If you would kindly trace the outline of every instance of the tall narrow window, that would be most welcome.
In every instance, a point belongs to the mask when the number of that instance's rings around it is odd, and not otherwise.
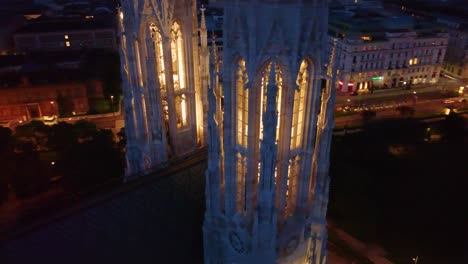
[[[164,67],[165,67],[164,63],[163,48],[161,35],[159,30],[154,24],[152,25],[151,26],[151,30],[153,35],[155,52],[156,56],[157,64],[157,75],[160,83],[160,87],[162,95],[165,96],[166,90],[166,81]]]
[[[175,22],[172,26],[171,31],[171,55],[172,67],[174,86],[174,91],[176,95],[175,105],[176,115],[176,122],[177,128],[184,128],[188,126],[188,106],[187,95],[185,94],[186,82],[185,77],[186,79],[184,59],[185,54],[184,50],[182,33],[179,24]]]
[[[237,186],[237,193],[236,197],[237,203],[237,208],[239,212],[245,212],[246,190],[246,184],[247,164],[247,160],[246,156],[241,154],[242,153],[237,153],[237,178],[236,182]]]
[[[308,77],[309,66],[307,62],[303,61],[301,64],[299,73],[296,82],[299,90],[295,90],[294,98],[293,111],[292,121],[291,134],[290,149],[300,148],[301,147],[304,122],[304,112],[306,96],[306,92],[309,82],[309,75]]]
[[[294,207],[295,207],[297,192],[297,182],[299,171],[299,157],[297,156],[295,157],[294,157],[289,160],[288,173],[286,181],[286,195],[285,193],[286,198],[285,210],[285,214],[286,218],[289,215],[293,214]]]
[[[136,51],[137,68],[138,72],[138,78],[139,84],[142,88],[143,84],[143,80],[142,71],[141,62],[139,46],[138,41],[135,41],[134,44]]]
[[[171,29],[171,48],[172,66],[174,83],[174,87],[175,91],[186,88],[185,85],[185,76],[184,55],[183,40],[181,31],[180,26],[176,23],[174,23]]]
[[[246,73],[245,62],[244,60],[240,60],[238,64],[236,75],[236,82],[237,104],[237,144],[243,147],[247,148],[248,128],[248,106],[249,96],[248,94],[249,90],[245,89],[244,85],[247,81],[248,77]]]

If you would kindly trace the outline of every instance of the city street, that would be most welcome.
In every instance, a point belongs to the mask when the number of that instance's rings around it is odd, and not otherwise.
[[[395,109],[399,106],[405,105],[411,107],[415,110],[414,117],[422,117],[445,113],[447,107],[452,107],[458,111],[467,108],[467,102],[459,102],[460,98],[456,97],[456,98],[443,99],[423,100],[415,102],[408,102],[404,103],[400,102],[386,102],[384,107],[383,103],[366,109],[377,112],[374,119],[388,118],[401,116],[399,112]],[[364,121],[361,115],[363,108],[357,108],[354,113],[344,116],[335,117],[335,128],[338,128],[346,126],[351,127],[360,125]]]

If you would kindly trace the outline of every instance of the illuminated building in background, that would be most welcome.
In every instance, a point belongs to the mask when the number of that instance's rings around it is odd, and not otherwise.
[[[418,24],[412,18],[405,15],[391,16],[375,10],[356,10],[351,11],[335,10],[331,12],[329,27],[332,37],[338,37],[338,46],[339,56],[337,68],[338,72],[337,76],[338,82],[336,86],[340,92],[362,91],[400,87],[416,84],[433,84],[438,82],[448,43],[448,34],[440,30],[430,23]],[[343,22],[347,25],[348,30],[343,29]]]
[[[189,152],[200,146],[205,144],[203,113],[206,108],[206,93],[202,88],[207,86],[208,76],[208,58],[206,30],[203,22],[200,30],[197,23],[196,1],[171,0],[151,1],[137,0],[123,0],[118,17],[119,21],[120,49],[125,115],[125,129],[127,141],[127,178],[148,173],[157,165],[173,157]],[[198,31],[200,31],[202,46],[198,47]]]
[[[334,48],[329,54],[327,31],[328,10],[327,1],[284,0],[230,1],[215,1],[224,5],[223,64],[220,68],[215,46],[210,62],[211,82],[208,94],[209,107],[208,114],[208,168],[206,174],[206,208],[204,226],[204,253],[205,263],[327,263],[327,238],[326,219],[329,179],[329,153],[333,126],[334,92]]]

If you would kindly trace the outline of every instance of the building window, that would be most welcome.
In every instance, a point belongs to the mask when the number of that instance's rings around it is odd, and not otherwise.
[[[161,93],[163,97],[164,97],[167,91],[166,81],[165,74],[165,68],[164,61],[163,48],[161,35],[159,30],[154,24],[150,26],[154,43],[154,47],[156,56],[157,64],[157,70],[156,68],[158,78],[159,80]]]
[[[247,147],[248,141],[247,143],[248,135],[248,116],[249,90],[245,89],[245,85],[248,81],[248,77],[246,72],[245,61],[241,59],[238,64],[236,75],[236,80],[237,102],[237,144],[245,148]]]
[[[239,152],[237,154],[237,171],[236,178],[237,192],[236,196],[237,204],[237,210],[240,212],[245,212],[246,208],[246,186],[247,164],[247,157]]]
[[[305,111],[306,97],[306,93],[308,88],[309,82],[309,74],[310,68],[307,62],[303,61],[301,64],[299,73],[297,77],[296,83],[298,87],[294,92],[294,97],[293,110],[292,121],[291,134],[290,149],[301,148],[304,123]]]
[[[294,212],[295,205],[297,193],[297,182],[299,174],[299,157],[297,156],[290,159],[289,160],[288,173],[286,181],[286,192],[285,196],[286,200],[285,209],[285,215],[286,217],[293,214]]]
[[[171,57],[173,78],[174,92],[182,91],[186,88],[186,84],[185,80],[186,76],[185,71],[185,62],[184,58],[185,54],[183,44],[182,32],[178,23],[175,21],[171,28]],[[184,128],[188,126],[188,108],[187,95],[184,93],[180,93],[175,99],[176,122],[177,128]]]
[[[186,88],[185,85],[185,74],[184,57],[185,53],[184,53],[182,33],[181,34],[180,26],[175,22],[171,29],[171,51],[172,65],[174,85],[174,89],[175,91]]]
[[[66,41],[65,44],[66,47],[70,47],[71,45],[72,44],[68,41]]]

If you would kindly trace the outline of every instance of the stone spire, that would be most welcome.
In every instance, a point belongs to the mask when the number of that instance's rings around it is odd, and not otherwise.
[[[333,121],[330,110],[334,95],[322,97],[321,84],[330,78],[324,63],[327,48],[324,44],[328,15],[328,7],[324,0],[222,0],[224,7],[223,48],[221,79],[223,106],[216,114],[219,118],[220,154],[212,154],[221,159],[218,178],[220,194],[207,195],[207,209],[213,210],[213,195],[221,199],[219,215],[206,215],[204,225],[205,263],[256,263],[279,264],[292,263],[323,264],[327,261],[326,241],[327,237],[325,216],[327,195],[328,163],[327,157]],[[211,70],[217,72],[217,50],[213,39]],[[321,212],[320,217],[310,217],[317,208]],[[320,171],[321,181],[316,183],[316,171]],[[325,126],[319,125],[318,120],[328,120]],[[215,84],[216,75],[210,79]],[[214,181],[209,180],[211,189]],[[323,110],[323,100],[327,110]],[[298,77],[302,82],[296,84]]]

